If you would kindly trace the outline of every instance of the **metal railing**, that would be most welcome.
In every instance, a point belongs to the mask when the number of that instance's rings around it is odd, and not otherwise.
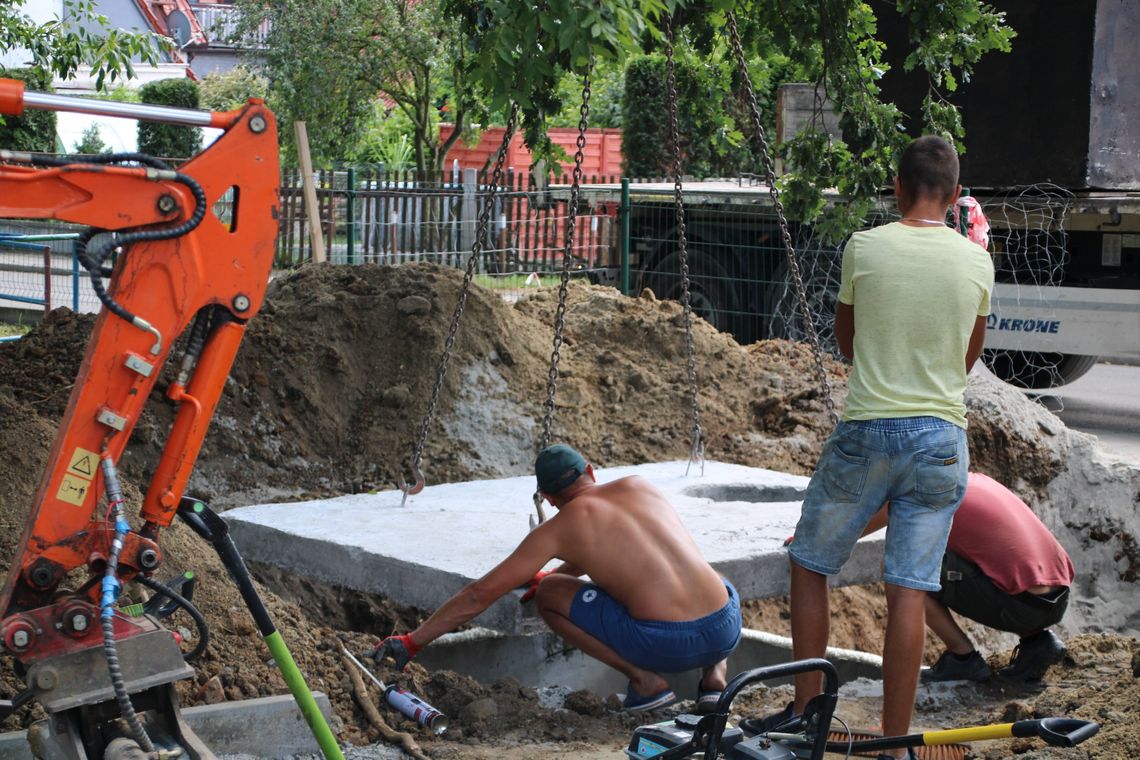
[[[98,300],[80,275],[80,270],[75,251],[75,243],[79,233],[59,231],[58,226],[31,222],[8,222],[0,228],[0,306],[17,307],[23,305],[42,306],[45,313],[55,307],[68,303],[74,312],[85,306],[91,311],[98,309]]]

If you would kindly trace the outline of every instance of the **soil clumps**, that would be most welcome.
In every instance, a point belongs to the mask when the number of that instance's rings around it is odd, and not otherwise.
[[[463,273],[431,265],[337,267],[321,264],[277,277],[262,312],[251,322],[187,492],[220,509],[251,503],[394,488],[402,475],[434,384]],[[1134,514],[1140,476],[1098,459],[1094,445],[1020,394],[990,381],[973,379],[970,387],[972,465],[1026,495],[1073,555],[1081,581],[1071,629],[1138,628],[1132,592],[1139,563]],[[621,296],[611,289],[574,284],[570,287],[553,433],[602,467],[688,457],[690,424],[683,314],[676,303]],[[431,484],[529,473],[542,418],[557,292],[544,289],[511,306],[490,290],[471,288],[424,449],[423,470]],[[831,425],[806,346],[771,340],[744,347],[697,319],[693,331],[702,425],[710,458],[808,475]],[[451,717],[452,729],[441,739],[420,739],[424,752],[436,757],[528,757],[528,743],[582,743],[618,747],[641,719],[609,709],[603,695],[573,694],[560,709],[544,706],[542,694],[507,678],[487,686],[450,672],[428,673],[414,663],[402,674],[381,674],[417,693]],[[94,320],[59,309],[20,341],[0,346],[0,561],[5,571],[19,541]],[[413,627],[423,612],[261,568],[262,595],[310,686],[330,695],[343,741],[364,742],[373,738],[352,695],[340,648],[363,652],[378,637]],[[263,696],[287,691],[225,571],[195,535],[177,523],[161,537],[166,557],[160,580],[192,568],[200,578],[193,598],[210,623],[213,642],[180,692],[187,703]],[[1073,640],[1068,660],[1048,673],[1041,691],[1015,695],[1029,715],[1065,714],[1104,721],[1103,737],[1057,757],[1140,757],[1118,749],[1137,741],[1136,639],[1108,634]],[[171,378],[168,366],[120,464],[130,505],[137,507],[173,420],[174,408],[161,393]],[[882,598],[874,589],[852,589],[838,599],[833,644],[865,649],[881,639]],[[1008,683],[961,698],[981,721],[999,720],[1013,696]],[[749,614],[777,633],[787,609],[784,599],[752,603]],[[758,689],[741,707],[762,712],[787,700],[778,689]],[[825,363],[838,399],[844,393],[845,367],[829,358]],[[21,686],[8,661],[0,664],[0,687],[7,696]],[[4,724],[10,730],[41,716],[39,708],[25,707]],[[193,624],[179,612],[170,622],[193,645]],[[995,640],[991,657],[1008,657],[1009,640]],[[1037,745],[1016,748],[1034,757],[1053,757]]]

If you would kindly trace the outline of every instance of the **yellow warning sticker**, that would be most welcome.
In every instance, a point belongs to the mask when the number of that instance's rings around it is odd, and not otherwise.
[[[98,454],[78,446],[73,453],[68,469],[68,473],[86,480],[90,480],[94,477],[98,464]]]
[[[56,498],[61,501],[72,504],[76,506],[82,506],[91,486],[90,482],[75,477],[69,474],[65,474],[61,482]]]

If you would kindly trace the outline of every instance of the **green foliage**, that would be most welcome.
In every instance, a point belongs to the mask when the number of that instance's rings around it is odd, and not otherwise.
[[[74,152],[78,154],[91,155],[106,153],[110,153],[110,147],[106,144],[102,138],[98,123],[91,123],[82,133],[81,140],[74,145]]]
[[[55,76],[65,79],[73,77],[79,66],[90,65],[99,91],[120,77],[130,78],[134,75],[133,60],[137,59],[149,64],[157,63],[161,49],[170,48],[170,39],[147,32],[133,32],[111,28],[106,17],[98,12],[97,0],[63,0],[65,22],[58,18],[39,24],[20,10],[24,3],[20,0],[0,0],[0,52],[23,48],[30,52],[30,67],[49,82]]]
[[[374,117],[370,120],[358,145],[348,156],[350,160],[361,163],[374,164],[383,164],[388,171],[402,171],[414,168],[413,125],[400,111],[385,113],[382,104],[376,102],[374,110]]]
[[[526,118],[528,144],[542,146],[542,120],[561,111],[566,92],[556,87],[566,71],[579,71],[591,61],[621,60],[626,51],[660,47],[662,12],[675,11],[679,40],[689,40],[714,69],[725,60],[723,36],[728,11],[736,14],[750,70],[753,74],[764,119],[771,124],[771,90],[783,76],[820,84],[841,116],[842,140],[808,134],[785,148],[795,172],[781,181],[792,217],[814,221],[837,237],[860,225],[892,173],[897,156],[908,140],[901,127],[902,115],[894,104],[882,102],[879,82],[887,71],[876,13],[900,12],[909,24],[910,53],[904,67],[926,71],[932,89],[923,110],[927,130],[962,139],[961,117],[938,89],[954,90],[959,81],[968,81],[974,64],[988,52],[1008,50],[1014,33],[1005,25],[1004,16],[982,0],[900,0],[872,5],[864,0],[823,0],[794,3],[783,0],[623,0],[599,4],[588,0],[446,0],[448,8],[464,20],[476,55],[471,77],[500,114],[511,100],[519,103]],[[741,157],[737,170],[759,172],[756,156],[736,149],[734,129],[712,113],[717,107],[681,105],[683,127],[712,134],[708,152],[695,136],[684,154],[688,172],[695,174],[704,161],[712,168]],[[651,124],[631,124],[631,104],[640,100],[644,122],[663,118],[660,92],[652,91],[645,80],[630,84],[627,74],[624,128],[647,134]],[[719,103],[745,133],[752,132],[739,92],[739,75],[730,75],[737,92],[729,101],[702,88],[704,83],[724,81],[712,73],[682,87]],[[664,140],[634,148],[643,158],[667,150]],[[822,190],[834,187],[848,198],[843,204],[825,204]],[[678,59],[678,82],[689,76]],[[682,102],[695,93],[681,94]]]
[[[524,138],[538,158],[550,158],[553,148],[545,133],[545,125],[565,107],[559,85],[566,73],[581,73],[604,60],[623,61],[630,51],[639,50],[641,37],[651,29],[651,23],[666,7],[664,0],[548,0],[540,4],[524,0],[443,0],[446,12],[461,19],[473,55],[468,62],[469,76],[491,111],[505,116],[513,102],[520,108]]]
[[[622,128],[623,96],[625,77],[623,67],[615,61],[603,60],[596,63],[591,73],[591,89],[589,123],[590,128]],[[548,125],[552,127],[578,127],[582,95],[582,79],[580,74],[571,72],[564,75],[559,83],[557,96],[562,103],[561,110],[550,118]]]
[[[6,149],[39,152],[51,152],[55,150],[57,138],[57,121],[55,112],[27,109],[20,117],[7,116],[0,124],[0,146]],[[24,81],[27,89],[39,91],[51,91],[51,75],[39,69],[10,69],[4,72],[5,77]]]
[[[206,75],[199,84],[199,101],[202,108],[213,111],[227,111],[240,108],[251,98],[266,99],[268,92],[268,81],[249,66],[239,65],[226,72],[213,71]]]
[[[258,0],[239,0],[242,29],[251,34],[267,21],[269,30],[262,70],[270,83],[269,100],[284,124],[297,120],[306,121],[314,162],[325,164],[350,157],[370,126],[374,99],[381,97],[408,121],[416,168],[438,170],[450,144],[440,145],[438,128],[443,107],[461,133],[472,113],[480,111],[464,81],[466,50],[457,20],[440,12],[441,0],[277,0],[269,4]],[[290,139],[292,130],[282,129],[282,136]]]
[[[138,151],[160,157],[177,158],[189,158],[201,150],[202,138],[200,130],[194,127],[139,121],[138,126]],[[139,90],[141,102],[183,108],[197,109],[199,105],[198,87],[192,80],[184,78],[171,78],[148,83]]]

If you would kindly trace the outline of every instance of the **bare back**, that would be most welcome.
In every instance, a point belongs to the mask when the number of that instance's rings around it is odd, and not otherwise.
[[[562,506],[550,523],[557,523],[557,557],[581,568],[591,579],[624,605],[635,618],[646,620],[689,621],[719,610],[728,600],[727,590],[719,574],[709,565],[672,507],[661,493],[643,478],[631,476],[608,483],[595,485]]]

